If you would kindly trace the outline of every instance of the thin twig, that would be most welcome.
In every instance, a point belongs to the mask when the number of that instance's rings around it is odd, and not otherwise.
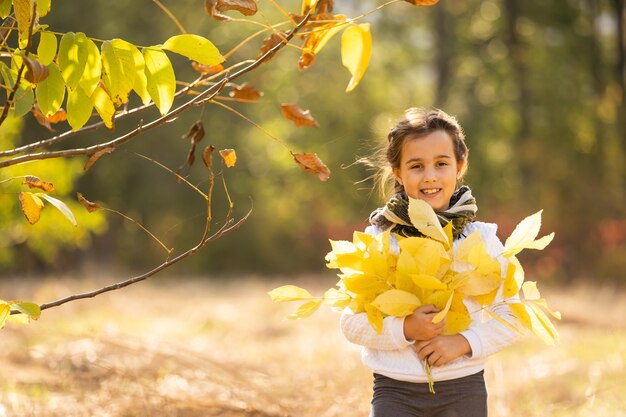
[[[172,14],[170,10],[166,7],[158,0],[153,0],[153,2],[157,4],[157,6],[163,10],[170,19],[174,22],[181,32],[181,33],[186,34],[188,33],[176,17]]]

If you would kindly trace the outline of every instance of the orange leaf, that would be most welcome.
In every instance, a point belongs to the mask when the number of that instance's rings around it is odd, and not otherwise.
[[[205,147],[202,154],[203,161],[206,167],[210,169],[212,166],[212,154],[215,149],[215,147],[211,145],[210,145],[206,147]]]
[[[297,127],[306,126],[319,127],[319,123],[312,117],[309,110],[303,110],[295,104],[281,104],[281,110],[284,117],[289,120],[294,122]]]
[[[219,151],[219,153],[222,158],[226,164],[226,166],[230,168],[234,166],[237,158],[235,150],[231,149],[224,149]]]
[[[229,96],[236,99],[246,101],[258,101],[263,94],[263,93],[258,91],[258,90],[248,82],[244,82],[241,86],[234,86],[233,89],[229,92]]]
[[[27,184],[29,188],[38,188],[46,192],[54,191],[54,185],[51,183],[43,181],[39,178],[35,176],[29,175],[24,178],[23,184]]]
[[[285,40],[287,32],[283,31],[284,32],[275,32],[269,37],[264,39],[263,44],[260,50],[259,58],[264,55],[277,45],[281,43]],[[267,62],[274,56],[270,56],[264,61]]]
[[[228,16],[224,15],[220,12],[231,10],[236,10],[246,16],[251,16],[257,13],[257,6],[255,0],[205,0],[204,2],[205,10],[209,15],[217,20],[226,21],[233,20]]]
[[[42,81],[48,77],[49,73],[48,68],[37,61],[27,57],[21,57],[23,58],[27,68],[24,78],[31,83],[36,84]]]
[[[215,65],[211,66],[201,64],[195,61],[192,61],[192,66],[194,70],[195,70],[203,75],[209,75],[213,74],[218,73],[224,70],[224,68],[222,64]]]
[[[95,203],[92,202],[88,200],[79,192],[77,192],[77,196],[78,200],[89,213],[100,210],[102,208],[99,204]]]
[[[66,111],[62,108],[60,108],[56,113],[52,115],[47,117],[47,119],[49,122],[54,124],[68,120],[67,119],[67,115]]]
[[[83,169],[86,171],[99,159],[104,155],[112,153],[115,149],[115,147],[108,147],[106,148],[98,151],[91,155],[91,156],[88,160]]]
[[[304,171],[318,176],[321,181],[327,181],[330,176],[330,171],[328,167],[322,162],[316,154],[312,153],[292,153],[294,159]]]
[[[316,56],[315,54],[311,52],[303,51],[303,52],[298,62],[297,67],[299,71],[302,71],[306,69],[311,65],[312,65],[314,61]]]
[[[18,197],[20,202],[22,211],[29,223],[34,224],[39,220],[40,214],[44,207],[44,204],[42,200],[31,192],[20,192]]]

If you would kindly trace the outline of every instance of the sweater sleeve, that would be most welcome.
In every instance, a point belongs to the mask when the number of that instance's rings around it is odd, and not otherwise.
[[[472,349],[471,358],[483,358],[491,355],[506,347],[511,345],[520,340],[524,335],[501,323],[497,320],[487,316],[487,320],[483,321],[475,319],[467,330],[461,333],[468,341]],[[494,224],[488,224],[482,223],[477,225],[486,244],[488,251],[493,258],[497,256],[502,266],[502,276],[505,276],[508,262],[505,258],[499,256],[503,250],[503,246],[496,234],[497,226]],[[490,310],[490,311],[514,327],[518,327],[516,318],[507,304],[503,302],[502,284]],[[513,301],[518,296],[508,299]]]
[[[408,341],[404,335],[404,318],[389,316],[383,319],[382,332],[379,334],[372,328],[368,321],[366,313],[353,313],[346,309],[341,317],[341,330],[347,340],[355,344],[374,349],[383,350],[397,350],[402,349],[413,344],[415,341]]]

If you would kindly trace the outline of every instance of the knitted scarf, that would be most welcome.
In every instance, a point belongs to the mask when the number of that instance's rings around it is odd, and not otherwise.
[[[412,225],[408,214],[409,200],[405,193],[397,193],[382,207],[378,208],[372,212],[369,218],[369,223],[384,230],[392,229],[391,231],[406,237],[416,236],[419,237],[425,236]],[[453,194],[450,200],[449,208],[440,212],[436,212],[438,218],[443,228],[452,221],[453,234],[453,238],[456,239],[461,235],[466,225],[474,220],[477,210],[476,200],[474,198],[469,187],[464,185],[458,188]]]

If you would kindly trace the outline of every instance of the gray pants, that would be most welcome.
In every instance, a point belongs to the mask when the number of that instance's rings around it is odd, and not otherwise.
[[[483,375],[483,371],[475,374],[452,380],[435,382],[435,394],[430,393],[428,383],[415,383],[400,381],[378,374],[374,374],[374,392],[370,417],[487,417],[487,393]]]

